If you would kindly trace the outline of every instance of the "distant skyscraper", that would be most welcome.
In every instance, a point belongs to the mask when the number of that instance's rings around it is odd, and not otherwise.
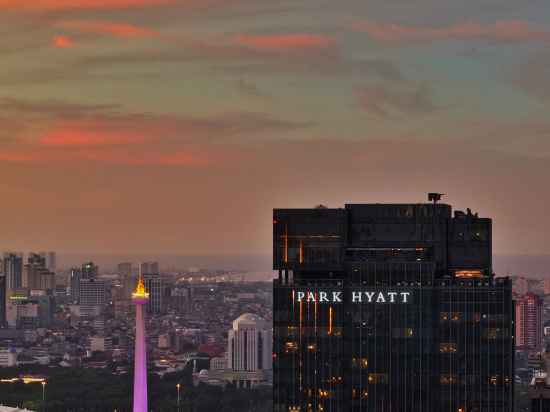
[[[516,319],[515,323],[516,341],[516,348],[526,350],[541,350],[543,342],[543,301],[538,295],[529,292],[521,296],[516,296],[515,301]]]
[[[152,262],[144,262],[140,263],[139,268],[139,276],[150,275],[155,275],[160,273],[159,270],[159,266],[158,262],[150,261]]]
[[[3,260],[4,270],[6,277],[6,286],[8,291],[14,291],[22,287],[22,279],[23,259],[21,254],[9,253],[5,253]]]
[[[136,290],[132,295],[132,300],[136,307],[135,349],[134,362],[134,377],[133,400],[133,412],[148,412],[147,375],[147,361],[146,357],[147,353],[146,346],[145,325],[144,318],[145,316],[143,307],[148,303],[149,295],[146,291],[143,279],[140,277]]]
[[[80,279],[79,304],[82,306],[101,306],[105,305],[106,301],[106,285],[104,281],[92,278]]]
[[[495,278],[492,271],[492,221],[470,212],[452,211],[451,205],[436,203],[440,195],[432,194],[430,204],[347,204],[344,208],[276,209],[273,216],[273,266],[280,274],[274,282],[274,411],[474,412],[490,411],[511,412],[514,406],[514,346],[512,285],[509,278]]]
[[[159,274],[146,274],[142,276],[144,281],[145,287],[149,295],[149,298],[147,308],[148,313],[157,314],[161,313],[163,310],[163,283],[161,278]]]
[[[57,269],[57,264],[56,253],[52,251],[48,252],[39,252],[40,256],[44,258],[46,262],[46,267],[50,272],[54,272],[55,273]]]
[[[45,258],[38,254],[30,253],[28,259],[28,263],[23,266],[22,287],[34,290],[50,291],[53,295],[55,288],[55,273],[50,271],[46,266],[46,258]]]
[[[72,303],[79,303],[80,295],[80,282],[82,278],[82,270],[79,268],[72,268],[70,274],[69,282],[70,296]]]
[[[267,375],[251,372],[271,371],[272,367],[272,341],[273,337],[271,325],[258,316],[249,313],[245,313],[237,318],[233,323],[233,327],[228,334],[227,350],[228,358],[227,367],[232,371],[237,373],[234,379],[237,386],[247,388],[254,386],[257,382],[267,380]]]
[[[6,277],[4,273],[0,270],[0,328],[2,328],[6,326],[6,308],[7,302]]]
[[[123,290],[123,294],[125,299],[129,298],[131,295],[133,287],[135,282],[133,280],[132,274],[133,266],[131,262],[119,263],[117,267],[119,277]]]
[[[543,283],[544,294],[546,295],[550,295],[550,279],[545,279]]]
[[[98,266],[94,265],[94,263],[92,262],[88,262],[83,264],[81,270],[83,280],[84,279],[90,279],[94,278],[98,276]]]

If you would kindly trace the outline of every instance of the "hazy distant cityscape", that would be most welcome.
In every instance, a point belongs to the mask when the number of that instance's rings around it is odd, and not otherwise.
[[[0,267],[0,324],[0,398],[4,404],[31,410],[131,410],[135,326],[132,292],[141,279],[147,293],[145,329],[150,400],[158,410],[222,411],[271,411],[273,407],[272,391],[273,377],[271,353],[273,327],[273,278],[277,282],[277,271],[254,269],[271,267],[264,256],[162,256],[112,255],[81,256],[58,254],[54,252],[3,252]],[[495,266],[510,275],[515,299],[515,407],[517,412],[530,411],[530,396],[540,390],[540,378],[544,381],[550,360],[545,353],[550,343],[550,281],[538,267],[544,264],[546,257],[523,257],[496,257]],[[112,390],[105,393],[103,379],[109,379]],[[512,267],[530,267],[524,271],[510,272]],[[1,411],[12,411],[7,405]]]

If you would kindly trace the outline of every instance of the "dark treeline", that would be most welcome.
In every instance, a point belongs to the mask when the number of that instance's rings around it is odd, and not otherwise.
[[[132,373],[120,376],[113,375],[109,369],[28,367],[24,369],[20,368],[8,368],[0,369],[0,378],[12,378],[23,374],[42,375],[48,378],[46,389],[46,401],[42,403],[42,388],[41,384],[7,383],[0,384],[0,404],[22,407],[37,411],[60,412],[131,412],[132,396]],[[248,411],[265,412],[272,410],[272,390],[268,388],[249,390],[238,390],[231,386],[224,388],[202,385],[193,388],[190,370],[169,374],[161,378],[155,375],[149,375],[149,409],[154,412],[177,411],[177,393],[176,384],[181,383],[181,392],[180,412],[244,412]]]

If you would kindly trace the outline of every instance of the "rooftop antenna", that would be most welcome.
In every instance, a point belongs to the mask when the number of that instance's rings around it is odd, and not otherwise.
[[[428,193],[428,201],[433,203],[435,205],[440,201],[445,194],[432,192],[433,193]]]

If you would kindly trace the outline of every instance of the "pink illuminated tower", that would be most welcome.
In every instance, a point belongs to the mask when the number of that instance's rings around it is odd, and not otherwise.
[[[132,296],[132,300],[136,307],[135,351],[134,368],[134,381],[133,404],[133,412],[148,412],[147,386],[147,368],[146,351],[145,334],[144,311],[144,306],[149,302],[149,294],[146,292],[142,276],[140,278],[137,287]]]

